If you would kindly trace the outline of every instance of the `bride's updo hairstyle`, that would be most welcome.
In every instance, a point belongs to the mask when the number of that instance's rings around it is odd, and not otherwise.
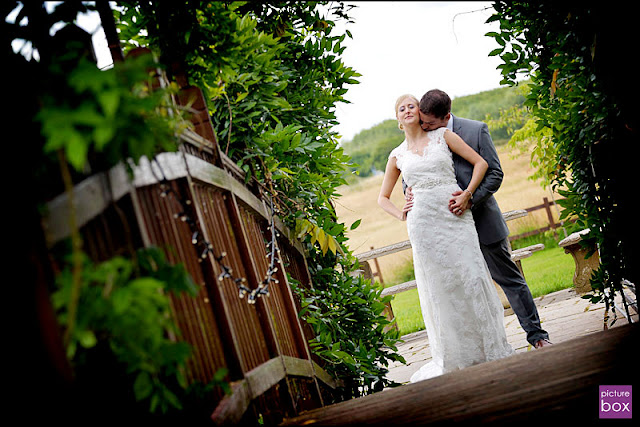
[[[395,111],[396,117],[397,119],[397,115],[399,106],[404,99],[409,98],[413,100],[415,102],[416,106],[419,106],[420,102],[416,97],[410,94],[405,94],[400,96],[397,100],[395,104]],[[403,131],[403,127],[401,123],[398,123],[398,128]]]

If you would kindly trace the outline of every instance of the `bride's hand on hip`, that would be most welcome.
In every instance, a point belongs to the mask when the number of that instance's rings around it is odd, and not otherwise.
[[[410,200],[413,199],[412,187],[407,187],[405,191],[405,198],[406,200]]]
[[[401,214],[400,220],[404,222],[407,218],[407,214],[411,211],[414,202],[413,198],[407,200],[402,209]]]

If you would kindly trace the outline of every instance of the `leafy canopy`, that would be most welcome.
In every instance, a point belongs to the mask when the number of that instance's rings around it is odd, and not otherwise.
[[[593,301],[604,299],[610,304],[625,279],[637,283],[637,269],[632,258],[633,243],[626,228],[634,226],[628,212],[633,210],[626,185],[633,180],[629,174],[632,167],[626,152],[633,142],[633,114],[629,103],[625,103],[627,89],[619,85],[616,64],[622,58],[616,49],[624,39],[611,36],[620,30],[628,31],[626,26],[618,25],[618,17],[610,15],[607,6],[596,4],[586,6],[545,1],[532,3],[496,1],[494,5],[495,13],[488,21],[500,22],[500,31],[488,33],[501,46],[490,53],[504,60],[500,67],[504,84],[515,85],[519,76],[524,75],[531,78],[524,105],[533,119],[523,132],[535,138],[534,154],[540,174],[564,196],[565,215],[576,215],[579,227],[591,229],[583,239],[592,248],[598,247],[601,265],[592,278]]]

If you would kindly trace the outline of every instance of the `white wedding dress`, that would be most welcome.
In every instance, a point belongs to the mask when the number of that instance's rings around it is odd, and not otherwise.
[[[481,251],[472,213],[469,209],[459,217],[449,211],[448,204],[453,192],[460,189],[456,181],[451,152],[444,139],[445,127],[428,132],[429,142],[423,154],[415,154],[408,150],[406,140],[392,151],[389,157],[396,157],[398,166],[407,185],[411,187],[414,195],[414,205],[407,217],[407,228],[413,251],[414,269],[422,312],[428,336],[432,359],[411,376],[410,382],[419,381],[484,362],[499,359],[515,353],[507,340],[503,321],[504,311]]]

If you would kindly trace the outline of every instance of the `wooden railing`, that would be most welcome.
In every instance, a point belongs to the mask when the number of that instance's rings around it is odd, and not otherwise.
[[[411,249],[411,242],[407,240],[354,255],[360,263],[362,274],[373,281],[375,276],[368,262],[383,256],[394,254],[401,251]],[[535,244],[527,247],[512,251],[511,256],[524,276],[524,272],[522,268],[521,260],[525,258],[530,257],[533,253],[544,249],[544,244]],[[385,288],[381,294],[382,296],[393,295],[413,289],[417,287],[415,279],[403,283]],[[508,211],[503,213],[503,217],[505,221],[509,221],[529,215],[529,210],[523,209]],[[394,318],[392,306],[388,302],[386,310],[387,317],[391,320]],[[501,294],[501,298],[506,307],[508,303],[505,296]],[[397,323],[393,325],[397,329]],[[498,290],[499,294],[502,291]]]
[[[509,242],[539,234],[550,230],[554,230],[565,225],[565,221],[555,222],[551,209],[556,204],[555,200],[551,203],[547,197],[543,197],[543,203],[531,207],[504,212],[503,215],[505,221],[509,221],[524,217],[530,213],[541,209],[545,209],[547,215],[548,225],[537,229],[518,234],[508,236]],[[378,277],[378,281],[384,284],[380,267],[377,258],[404,250],[411,248],[409,240],[397,243],[378,248],[371,247],[370,251],[364,252],[356,255],[357,259],[362,262],[367,261],[372,261],[376,267],[375,270],[370,268],[372,277]],[[514,251],[514,259],[521,269],[520,260],[528,256],[528,252],[540,250],[540,245],[534,245],[529,247]]]
[[[374,261],[378,258],[406,250],[411,249],[411,241],[406,240],[379,248],[373,248],[369,251],[354,255],[360,263],[367,261]],[[513,210],[503,213],[503,218],[508,221],[523,217],[528,215],[528,210]],[[375,273],[373,273],[374,277]]]
[[[544,209],[546,213],[547,217],[548,225],[537,229],[515,235],[509,235],[509,241],[512,241],[542,233],[551,230],[555,231],[558,228],[564,226],[564,221],[556,222],[555,221],[551,210],[551,206],[557,206],[555,200],[551,203],[547,197],[543,197],[543,203],[539,205],[534,206],[524,209],[528,214],[537,210]]]

